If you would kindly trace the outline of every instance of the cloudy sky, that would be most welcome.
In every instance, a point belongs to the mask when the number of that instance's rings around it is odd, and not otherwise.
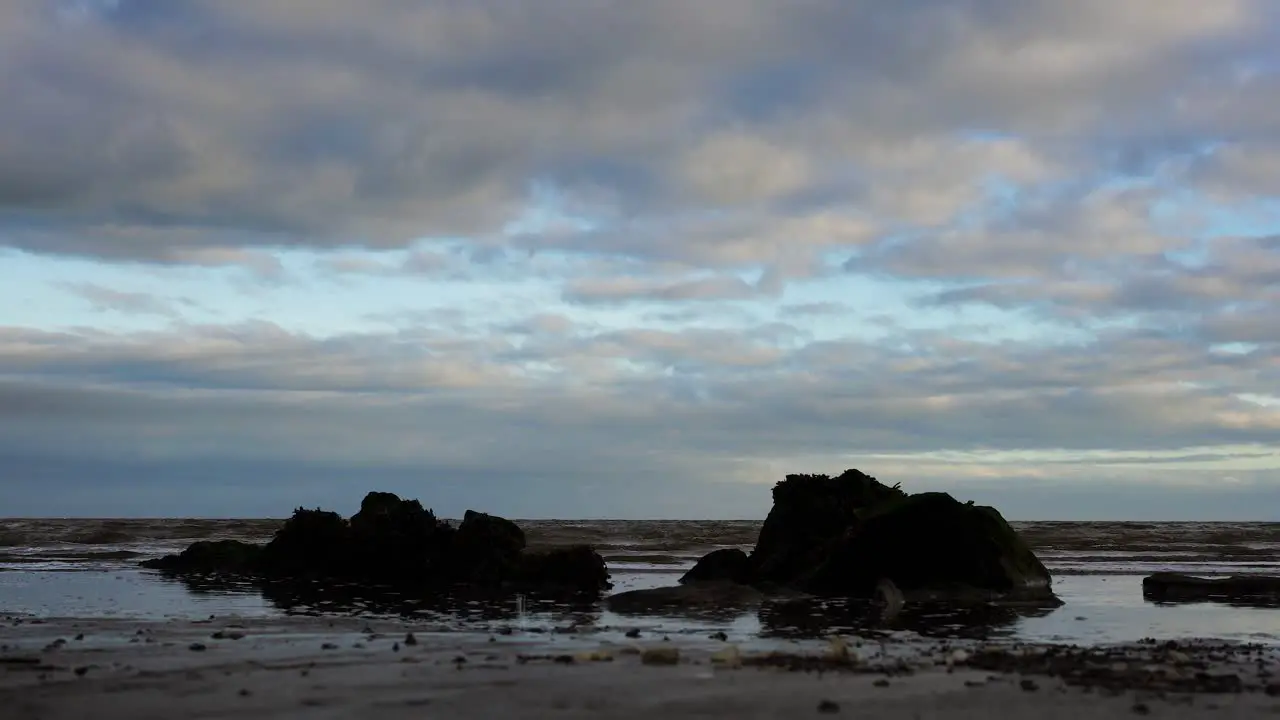
[[[373,487],[417,496],[447,516],[471,506],[517,517],[762,517],[772,483],[788,472],[859,468],[912,490],[939,489],[999,506],[1010,518],[1280,518],[1280,5],[1271,0],[384,0],[3,0],[0,24],[0,515],[282,515],[300,503],[349,511]]]

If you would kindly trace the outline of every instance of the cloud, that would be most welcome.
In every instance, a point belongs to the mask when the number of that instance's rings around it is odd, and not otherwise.
[[[761,288],[735,276],[712,276],[685,280],[663,281],[654,279],[627,277],[582,280],[571,284],[565,291],[564,296],[572,302],[585,303],[619,303],[642,300],[662,302],[675,302],[748,299],[761,293]]]
[[[1241,74],[1242,63],[1265,57],[1273,38],[1268,4],[1243,0],[1169,8],[1167,3],[1084,4],[1067,15],[1052,2],[876,3],[807,2],[783,16],[747,3],[583,3],[559,0],[535,14],[503,3],[376,2],[360,9],[302,7],[287,0],[236,8],[209,2],[156,3],[127,0],[70,16],[34,2],[13,3],[6,11],[0,89],[8,98],[0,123],[11,142],[0,142],[0,200],[4,223],[18,231],[10,241],[30,250],[149,259],[213,248],[247,245],[403,247],[423,236],[493,236],[529,208],[531,184],[548,186],[589,216],[635,218],[650,226],[693,228],[677,255],[702,262],[777,264],[783,251],[829,230],[801,225],[733,252],[707,250],[733,218],[703,230],[709,210],[781,226],[803,205],[810,217],[869,216],[866,226],[945,223],[983,199],[982,182],[992,176],[1016,183],[1048,182],[1116,144],[1153,151],[1152,134],[1221,140],[1213,122],[1247,106],[1258,119],[1276,116],[1259,98],[1271,76]],[[638,248],[606,241],[615,229],[589,235],[597,250],[629,254]],[[165,232],[128,239],[98,230],[121,224]],[[976,130],[999,137],[965,138]]]
[[[181,307],[192,308],[198,306],[188,298],[169,299],[146,293],[122,291],[90,283],[65,283],[64,286],[69,292],[82,298],[99,311],[108,311],[134,315],[151,315],[169,318],[182,318]]]
[[[0,6],[0,150],[0,248],[7,273],[0,282],[0,456],[22,459],[23,474],[85,489],[77,474],[101,466],[103,478],[178,474],[234,490],[240,473],[276,472],[282,486],[338,492],[342,473],[412,488],[416,472],[451,498],[515,503],[526,480],[555,498],[596,497],[580,506],[659,514],[685,492],[704,508],[753,508],[745,493],[790,470],[861,466],[937,488],[956,484],[1033,507],[1035,491],[1073,508],[1105,496],[1107,481],[1139,509],[1147,471],[1194,499],[1234,477],[1231,513],[1275,484],[1279,386],[1280,218],[1280,9],[1265,0],[1128,0],[800,1],[786,11],[736,0],[547,0],[534,9],[502,0],[324,3],[297,0],[58,2],[15,0]]]

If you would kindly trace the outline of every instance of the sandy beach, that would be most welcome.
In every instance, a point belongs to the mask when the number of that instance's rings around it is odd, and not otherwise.
[[[321,717],[326,718],[684,718],[689,717],[768,718],[820,715],[897,718],[1076,717],[1257,717],[1280,713],[1280,700],[1269,678],[1278,668],[1274,650],[1184,645],[1157,658],[1139,648],[1122,651],[1131,659],[1067,678],[1043,675],[1043,663],[1018,658],[1044,657],[1044,647],[1009,650],[997,664],[1026,665],[1028,672],[976,669],[977,659],[998,649],[933,643],[903,649],[848,639],[853,661],[836,667],[832,660],[840,645],[788,654],[740,653],[732,643],[649,636],[629,638],[609,633],[455,633],[399,621],[296,617],[157,621],[49,619],[8,619],[0,635],[0,705],[13,720],[56,720],[62,718],[231,718]],[[1185,678],[1193,692],[1169,692],[1150,679]],[[1117,672],[1140,679],[1117,688]],[[1196,678],[1234,677],[1230,683],[1197,682]]]

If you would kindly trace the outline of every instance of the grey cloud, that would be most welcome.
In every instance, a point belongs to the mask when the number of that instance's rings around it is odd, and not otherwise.
[[[226,407],[247,402],[303,414],[278,426],[277,435],[312,426],[325,436],[367,426],[372,436],[345,443],[330,437],[322,446],[378,456],[400,446],[399,434],[428,432],[426,416],[442,412],[450,426],[435,429],[457,449],[555,419],[555,431],[591,432],[601,452],[631,453],[631,442],[648,448],[659,439],[678,458],[770,457],[817,453],[915,451],[931,449],[1173,449],[1217,444],[1274,442],[1280,432],[1276,411],[1234,398],[1235,393],[1267,394],[1280,382],[1267,354],[1217,354],[1188,341],[1144,335],[1116,335],[1081,348],[1007,347],[964,342],[942,336],[911,335],[912,353],[852,342],[809,342],[784,351],[798,337],[784,324],[742,331],[694,330],[679,332],[637,330],[529,336],[520,347],[500,336],[449,340],[421,332],[314,340],[268,326],[207,330],[198,335],[153,334],[119,338],[8,331],[0,341],[0,367],[10,376],[71,389],[105,383],[134,399],[128,407]],[[257,448],[252,423],[234,422],[227,432],[246,436],[217,446]],[[37,431],[13,415],[6,433]],[[133,432],[118,423],[101,432]],[[374,432],[381,416],[394,427]],[[181,446],[166,432],[164,448]],[[24,443],[62,441],[31,436]],[[679,438],[666,437],[669,428],[680,428]],[[534,445],[548,439],[521,435]],[[273,453],[290,445],[278,438]]]
[[[0,214],[10,243],[38,251],[152,259],[206,247],[287,245],[398,247],[424,236],[493,235],[522,212],[532,184],[545,183],[593,214],[682,228],[705,210],[778,220],[808,202],[807,214],[870,209],[866,226],[946,220],[981,197],[978,180],[991,172],[1029,183],[1118,136],[1219,139],[1234,109],[1248,110],[1257,136],[1277,114],[1251,86],[1271,82],[1266,76],[1228,83],[1241,61],[1266,57],[1275,40],[1270,7],[1263,2],[1086,4],[1066,14],[1055,3],[996,0],[862,4],[812,0],[783,15],[758,5],[556,1],[536,12],[505,2],[366,3],[355,9],[275,0],[247,5],[132,0],[71,19],[38,2],[11,3],[5,10],[0,92],[13,99],[0,114]],[[829,242],[862,243],[868,235],[792,227],[781,237],[725,240],[694,225],[692,235],[676,242],[605,231],[569,243],[551,238],[526,239],[525,245],[653,257],[656,252],[701,264],[780,264],[807,232],[835,235]],[[954,137],[975,128],[1025,137],[1021,151],[978,152]],[[107,222],[156,230],[135,240],[89,232]],[[1187,145],[1146,142],[1147,155],[1181,152]]]
[[[713,276],[684,280],[671,280],[625,277],[580,280],[569,285],[562,295],[570,302],[592,304],[623,303],[638,301],[674,302],[740,300],[761,296],[763,289],[736,276]]]
[[[183,309],[194,309],[200,306],[189,298],[165,298],[149,293],[122,291],[91,283],[66,283],[62,285],[66,290],[90,303],[95,309],[135,315],[153,315],[174,319],[181,318]]]

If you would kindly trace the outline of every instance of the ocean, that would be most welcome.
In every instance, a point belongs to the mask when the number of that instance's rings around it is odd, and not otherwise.
[[[282,521],[278,520],[96,519],[0,519],[0,614],[52,618],[198,618],[212,615],[268,616],[299,614],[411,615],[450,630],[488,630],[498,621],[551,630],[564,626],[641,626],[652,632],[698,634],[723,630],[744,638],[801,639],[857,630],[856,621],[836,605],[812,606],[806,613],[720,613],[622,617],[596,606],[567,608],[550,605],[496,609],[471,601],[448,606],[405,598],[390,604],[343,597],[327,602],[266,595],[254,588],[176,580],[137,567],[140,560],[179,551],[199,539],[235,539],[265,543]],[[1280,574],[1280,523],[1013,522],[1053,573],[1055,590],[1065,602],[1061,608],[977,617],[940,617],[903,632],[940,632],[1022,640],[1090,644],[1122,643],[1145,639],[1215,638],[1280,645],[1280,613],[1276,609],[1212,603],[1163,605],[1143,601],[1141,577],[1163,569],[1206,576],[1236,574]],[[608,562],[616,592],[671,584],[703,554],[719,547],[752,548],[760,521],[518,521],[532,546],[583,542],[595,546]]]

